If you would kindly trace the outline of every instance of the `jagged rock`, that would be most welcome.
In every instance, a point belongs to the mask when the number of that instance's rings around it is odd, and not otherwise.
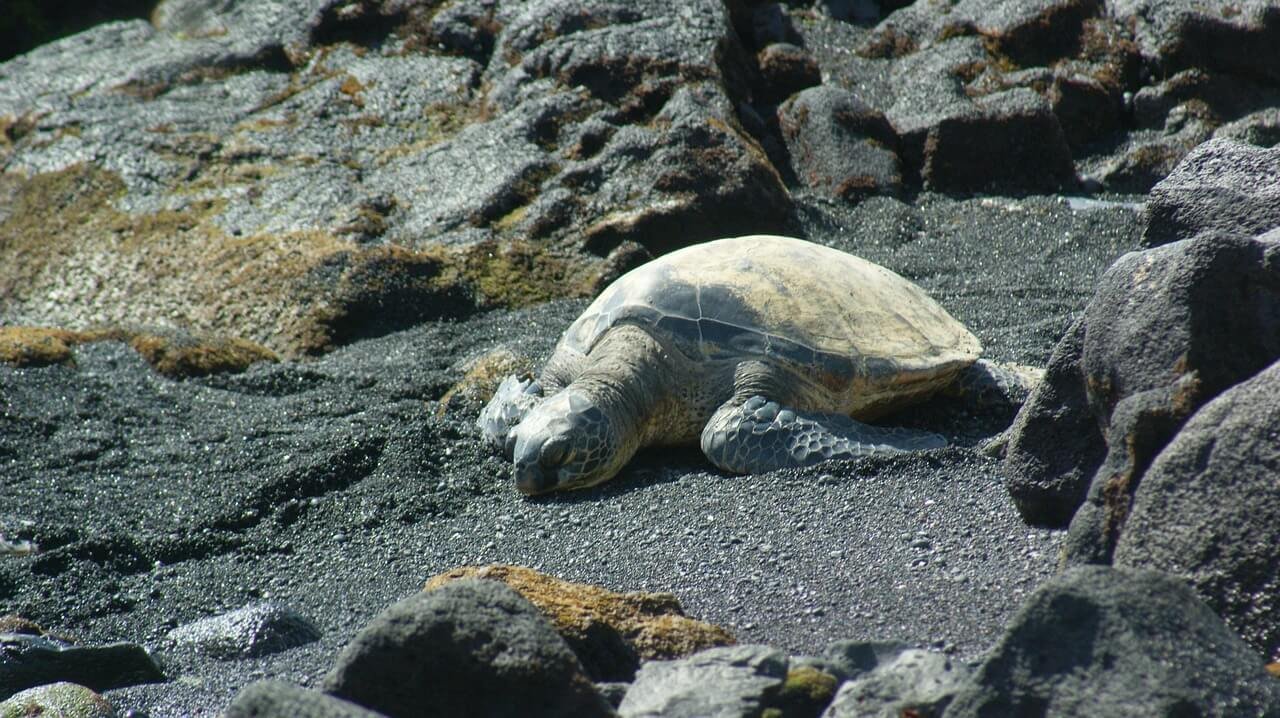
[[[1183,121],[1175,111],[1181,107],[1181,114],[1195,113],[1214,124],[1236,119],[1263,107],[1274,106],[1279,98],[1275,90],[1241,78],[1219,74],[1191,67],[1159,83],[1143,87],[1134,94],[1132,102],[1133,118],[1136,125],[1141,128],[1176,131],[1178,123]]]
[[[222,713],[223,718],[378,718],[384,714],[368,710],[350,702],[316,691],[308,690],[283,681],[265,680],[249,684],[239,692]]]
[[[1101,278],[1097,293],[1086,309],[1081,368],[1090,405],[1106,436],[1108,452],[1093,478],[1087,499],[1072,521],[1066,552],[1068,561],[1107,562],[1129,512],[1131,498],[1149,464],[1192,413],[1209,400],[1280,358],[1280,271],[1277,264],[1280,242],[1208,233],[1198,238],[1124,256]]]
[[[119,643],[96,646],[74,645],[51,636],[7,633],[0,635],[0,701],[25,689],[57,682],[76,683],[96,691],[163,680],[164,676],[145,649],[137,644]]]
[[[429,714],[452,715],[607,716],[612,711],[584,673],[577,658],[540,612],[512,589],[496,581],[463,579],[429,592],[418,593],[395,604],[376,617],[347,645],[324,681],[324,691],[390,716]]]
[[[1006,191],[1040,192],[1075,186],[1076,179],[1069,146],[1056,117],[1045,100],[1029,89],[1018,89],[978,98],[975,112],[945,119],[929,129],[923,152],[922,176],[927,188],[945,192]]]
[[[759,99],[767,103],[778,103],[806,88],[821,85],[822,79],[818,65],[812,55],[802,48],[792,44],[783,42],[776,42],[766,46],[758,53],[757,60],[762,82],[761,95]]]
[[[901,163],[896,152],[897,136],[883,115],[848,92],[826,85],[801,91],[778,109],[778,122],[796,177],[806,185],[834,197],[852,201],[870,194],[900,194],[903,181]]]
[[[964,87],[989,60],[979,39],[974,37],[958,37],[911,54],[893,63],[889,72],[888,84],[893,88],[893,101],[884,113],[901,139],[903,160],[911,167],[919,168],[923,162],[926,139],[931,129],[945,120],[962,118],[975,112],[973,104]]]
[[[860,717],[897,718],[904,715],[932,718],[940,716],[969,674],[969,669],[945,654],[915,649],[906,649],[891,657],[887,656],[873,670],[843,683],[830,706],[823,714],[823,718],[851,718]]]
[[[1047,96],[1054,114],[1058,120],[1070,149],[1074,152],[1079,152],[1092,143],[1114,136],[1121,130],[1123,119],[1123,100],[1118,87],[1109,86],[1091,74],[1069,70],[1055,72],[1049,85]]]
[[[310,620],[287,607],[268,603],[244,607],[224,614],[199,620],[173,629],[165,637],[166,644],[178,650],[188,650],[221,660],[243,659],[271,654],[319,640],[321,633]]]
[[[676,597],[670,594],[633,592],[617,593],[597,586],[563,581],[524,567],[496,565],[458,568],[428,579],[425,589],[431,591],[463,578],[479,578],[502,582],[515,590],[544,614],[578,657],[590,677],[597,681],[632,680],[641,661],[679,658],[710,647],[727,645],[734,642],[733,636],[720,627],[686,617]]]
[[[1232,715],[1268,715],[1280,710],[1280,683],[1264,672],[1262,658],[1240,640],[1181,580],[1156,571],[1080,566],[1048,581],[1029,598],[995,647],[956,696],[945,714],[949,718],[994,715],[1082,715],[1127,718],[1137,712],[1152,715],[1223,715],[1227,705]]]
[[[1214,138],[1228,140],[1268,148],[1274,147],[1280,143],[1280,108],[1270,107],[1247,114],[1239,119],[1225,124],[1215,130]]]
[[[1149,463],[1175,433],[1182,422],[1203,403],[1280,357],[1280,283],[1276,282],[1275,241],[1209,233],[1194,240],[1123,256],[1105,273],[1077,328],[1056,349],[1046,379],[1014,421],[1006,467],[1009,489],[1029,521],[1056,524],[1074,513],[1068,557],[1075,561],[1107,561],[1128,511],[1128,502]],[[1080,477],[1091,476],[1087,500],[1079,505]],[[1108,450],[1100,453],[1092,425],[1100,427]]]
[[[292,358],[437,318],[591,292],[603,257],[630,240],[656,253],[709,237],[784,229],[791,198],[756,140],[741,127],[735,108],[751,64],[736,47],[727,9],[719,1],[583,5],[565,0],[455,3],[438,13],[434,5],[267,0],[257,2],[162,5],[156,28],[140,20],[100,26],[5,63],[0,74],[0,158],[7,170],[0,183],[0,312],[6,323],[73,328],[138,325],[238,337]]]
[[[1154,460],[1133,497],[1133,507],[1115,549],[1115,565],[1158,569],[1187,579],[1203,600],[1253,647],[1274,661],[1280,660],[1280,566],[1275,557],[1280,542],[1280,497],[1274,468],[1280,465],[1280,442],[1276,441],[1280,418],[1280,365],[1279,361],[1253,377],[1238,384],[1198,410]]]
[[[682,659],[666,661],[653,661],[643,664],[618,710],[619,715],[626,718],[724,718],[761,714],[769,705],[769,700],[783,685],[788,673],[788,659],[784,653],[768,646],[745,645],[709,649]]]
[[[1082,163],[1082,173],[1088,185],[1111,192],[1137,194],[1145,193],[1165,178],[1201,143],[1212,137],[1214,124],[1186,110],[1195,110],[1195,105],[1190,103],[1176,108],[1172,114],[1181,117],[1174,123],[1178,126],[1175,132],[1167,134],[1163,131],[1132,131],[1112,153],[1086,158]]]
[[[1270,0],[1246,0],[1219,7],[1190,0],[1112,0],[1106,4],[1110,16],[1120,25],[1131,28],[1135,42],[1148,63],[1172,73],[1189,67],[1199,67],[1276,82],[1280,77],[1280,10]]]
[[[0,702],[0,718],[25,718],[29,716],[47,716],[51,718],[115,718],[119,715],[109,701],[89,688],[69,682],[57,682],[24,690]]]
[[[1142,240],[1147,247],[1193,237],[1200,232],[1213,231],[1234,232],[1251,235],[1265,232],[1280,225],[1280,148],[1264,149],[1223,139],[1215,139],[1200,145],[1167,177],[1154,187],[1147,201]]]

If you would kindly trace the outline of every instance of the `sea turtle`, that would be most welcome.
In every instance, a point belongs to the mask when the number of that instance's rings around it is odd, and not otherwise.
[[[592,486],[612,478],[642,446],[699,444],[710,462],[731,473],[753,473],[826,460],[946,446],[943,436],[914,430],[871,426],[860,421],[924,399],[946,385],[977,359],[982,349],[976,337],[917,286],[889,270],[853,255],[796,238],[757,235],[703,242],[660,257],[629,272],[607,287],[564,333],[537,381],[507,377],[477,422],[487,439],[513,461],[516,487],[525,494]]]

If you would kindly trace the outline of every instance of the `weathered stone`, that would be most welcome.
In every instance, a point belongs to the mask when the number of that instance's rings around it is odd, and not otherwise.
[[[1219,7],[1190,0],[1113,0],[1107,3],[1109,15],[1120,25],[1129,27],[1147,63],[1173,72],[1190,67],[1200,67],[1275,82],[1280,78],[1280,10],[1270,0],[1246,0]]]
[[[766,155],[736,119],[736,98],[746,96],[749,60],[736,51],[726,8],[717,1],[585,6],[571,2],[458,2],[445,9],[401,3],[332,3],[271,0],[257,3],[173,3],[162,6],[155,27],[140,21],[104,25],[12,60],[0,72],[0,158],[7,171],[0,179],[0,318],[8,324],[68,327],[136,326],[240,338],[292,358],[428,320],[590,292],[599,259],[630,240],[657,252],[715,236],[783,228],[791,200]]]
[[[1123,119],[1123,103],[1116,87],[1109,87],[1095,77],[1077,72],[1065,73],[1055,73],[1047,93],[1051,107],[1061,126],[1067,143],[1073,152],[1079,152],[1090,144],[1113,136],[1121,130]]]
[[[780,718],[796,718],[817,716],[832,702],[840,682],[837,677],[814,666],[808,665],[797,665],[793,663],[788,670],[782,686],[770,701],[770,709],[776,711]]]
[[[9,633],[0,635],[0,699],[6,699],[24,689],[62,681],[79,684],[98,691],[136,684],[163,680],[164,676],[145,649],[136,644],[120,643],[97,646],[79,646],[48,636]]]
[[[1133,497],[1133,508],[1115,549],[1115,565],[1158,569],[1187,579],[1203,600],[1250,644],[1273,661],[1280,659],[1280,563],[1276,559],[1280,538],[1280,491],[1275,472],[1280,463],[1280,403],[1280,363],[1276,363],[1200,408],[1154,460]]]
[[[1129,511],[1131,498],[1149,464],[1192,413],[1209,400],[1280,358],[1280,283],[1276,258],[1280,242],[1219,234],[1206,234],[1197,239],[1126,255],[1109,268],[1085,312],[1081,364],[1090,408],[1105,432],[1108,452],[1092,481],[1087,501],[1073,521],[1067,555],[1069,561],[1108,561]]]
[[[761,714],[769,705],[770,698],[779,690],[787,677],[788,660],[785,654],[767,646],[745,645],[709,649],[679,660],[645,662],[637,674],[636,678],[618,710],[619,715],[627,718],[727,718]]]
[[[583,672],[580,662],[539,611],[510,588],[496,581],[463,579],[433,591],[416,594],[394,604],[368,624],[345,648],[324,682],[324,691],[385,714],[398,716],[429,714],[460,715],[603,716],[612,711]]]
[[[1170,175],[1154,187],[1147,202],[1142,240],[1146,246],[1155,246],[1191,237],[1205,231],[1226,231],[1252,235],[1264,232],[1280,225],[1280,149],[1264,149],[1216,138],[1201,145],[1185,158]]]
[[[1168,134],[1162,131],[1147,131],[1137,130],[1130,133],[1121,145],[1109,154],[1089,157],[1082,162],[1081,173],[1089,184],[1111,192],[1135,194],[1144,194],[1168,176],[1198,145],[1212,137],[1214,124],[1193,115],[1184,115],[1175,132]],[[1194,105],[1175,107],[1174,116],[1183,110],[1192,109]]]
[[[778,42],[765,46],[758,54],[757,61],[761,78],[760,100],[767,103],[778,103],[806,88],[820,85],[822,81],[820,70],[813,56],[802,48],[789,43]]]
[[[1253,112],[1220,127],[1214,132],[1214,138],[1234,141],[1271,149],[1280,143],[1280,107],[1270,107]]]
[[[275,653],[318,640],[321,633],[310,620],[289,608],[275,604],[266,603],[249,606],[216,616],[203,619],[175,628],[166,635],[164,642],[175,649],[192,651],[221,660],[251,658]]]
[[[1177,122],[1184,121],[1174,109],[1182,108],[1181,114],[1194,113],[1213,124],[1236,119],[1262,107],[1274,106],[1280,98],[1275,90],[1241,78],[1218,74],[1192,67],[1159,83],[1143,87],[1134,94],[1132,102],[1133,118],[1136,125],[1141,128],[1177,131]]]
[[[973,113],[942,120],[928,131],[921,173],[927,188],[947,192],[965,192],[1011,190],[1027,192],[1050,191],[1076,185],[1076,179],[1070,149],[1057,118],[1045,101],[1031,90],[1019,89],[980,98]]]
[[[240,690],[221,715],[225,718],[378,718],[384,714],[368,710],[355,704],[317,691],[309,690],[282,681],[266,680],[252,683]]]
[[[888,83],[893,89],[893,102],[884,113],[900,138],[902,156],[907,165],[917,169],[923,164],[925,141],[932,128],[949,119],[960,120],[975,113],[974,103],[966,94],[966,84],[977,76],[989,60],[981,42],[975,37],[959,37],[933,46],[892,63]]]
[[[897,136],[883,115],[861,101],[851,93],[826,85],[801,91],[778,109],[778,121],[795,175],[803,184],[837,198],[853,201],[871,194],[900,194],[903,181],[901,164],[896,152]]]
[[[116,718],[118,714],[109,701],[94,691],[81,685],[65,682],[58,682],[31,688],[20,692],[0,702],[0,718],[27,718],[35,716],[46,716],[50,718]]]
[[[1227,235],[1205,235],[1196,240],[1123,256],[1107,271],[1081,319],[1056,348],[1046,378],[1014,421],[1005,468],[1008,488],[1028,521],[1059,525],[1081,506],[1083,478],[1090,480],[1086,503],[1075,516],[1068,555],[1078,560],[1106,561],[1127,515],[1128,502],[1148,464],[1183,423],[1201,404],[1280,357],[1280,327],[1275,326],[1280,310],[1280,283],[1276,282],[1275,241]],[[1105,438],[1105,453],[1098,439]]]
[[[676,596],[668,594],[632,592],[618,593],[597,586],[563,581],[520,566],[462,567],[433,577],[426,583],[426,591],[434,590],[463,578],[479,578],[502,582],[515,590],[543,613],[577,655],[589,676],[596,681],[631,680],[641,661],[679,658],[707,648],[732,644],[733,636],[720,627],[685,617]]]
[[[915,649],[907,649],[879,665],[870,672],[843,683],[829,708],[823,714],[823,718],[895,718],[906,715],[925,717],[940,716],[969,674],[968,668],[943,654]]]
[[[893,661],[898,656],[911,648],[908,644],[898,641],[872,641],[840,640],[827,645],[820,655],[812,658],[818,667],[836,676],[843,682],[859,677]]]
[[[956,696],[946,712],[948,718],[995,715],[1082,715],[1127,718],[1137,712],[1153,715],[1219,715],[1229,705],[1233,715],[1269,715],[1280,710],[1280,683],[1265,673],[1260,656],[1247,646],[1180,580],[1157,571],[1086,567],[1073,569],[1044,583],[1027,601],[996,646]]]

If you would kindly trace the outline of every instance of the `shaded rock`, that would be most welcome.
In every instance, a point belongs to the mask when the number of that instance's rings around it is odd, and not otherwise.
[[[767,103],[778,103],[803,89],[821,84],[822,80],[818,64],[811,54],[802,48],[785,42],[775,42],[764,47],[757,55],[757,62],[761,79],[760,100]]]
[[[761,714],[787,678],[788,660],[785,654],[767,646],[746,645],[709,649],[683,659],[645,662],[617,712],[623,717],[704,718],[726,718]]]
[[[51,718],[115,718],[118,714],[109,701],[94,691],[81,685],[65,682],[58,682],[31,688],[13,695],[0,703],[0,718],[25,718],[35,716],[47,716]]]
[[[350,702],[316,691],[308,690],[283,681],[265,680],[249,684],[240,691],[222,713],[223,718],[377,718],[383,714],[368,710]]]
[[[1154,460],[1133,497],[1133,507],[1115,549],[1115,566],[1158,569],[1185,578],[1203,600],[1254,648],[1272,660],[1280,660],[1280,566],[1275,557],[1280,543],[1280,493],[1275,472],[1280,463],[1280,444],[1275,433],[1280,425],[1280,362],[1218,396],[1195,413]]]
[[[900,138],[903,161],[910,167],[918,169],[923,163],[926,139],[932,128],[949,119],[959,120],[975,113],[974,104],[967,94],[965,85],[978,75],[989,60],[981,42],[975,37],[959,37],[911,54],[891,64],[888,83],[893,89],[893,102],[884,113]]]
[[[1090,157],[1082,162],[1081,172],[1088,184],[1108,191],[1120,193],[1143,194],[1167,177],[1196,147],[1211,137],[1214,125],[1199,117],[1184,114],[1176,132],[1168,134],[1162,131],[1135,131],[1130,133],[1118,149],[1109,154]],[[1184,110],[1194,109],[1194,105],[1175,107],[1175,115]]]
[[[9,614],[11,615],[0,615],[0,633],[5,633],[31,635],[39,636],[44,634],[43,629],[36,623],[20,616]]]
[[[908,644],[897,641],[870,641],[840,640],[827,645],[821,655],[804,659],[792,663],[812,661],[815,666],[835,676],[842,682],[859,677],[893,661],[899,655],[911,648]]]
[[[1154,187],[1147,201],[1142,239],[1145,246],[1155,246],[1191,237],[1205,231],[1225,231],[1252,235],[1264,232],[1280,225],[1280,149],[1263,149],[1223,139],[1215,139],[1201,145],[1185,158],[1170,175]]]
[[[145,649],[137,644],[119,643],[96,646],[79,646],[48,636],[9,633],[0,635],[0,699],[6,699],[24,689],[57,682],[76,683],[96,691],[163,680],[164,676]]]
[[[869,672],[844,683],[828,709],[823,714],[823,718],[870,717],[897,718],[904,715],[919,716],[923,718],[940,716],[969,674],[968,668],[944,654],[915,649],[907,649],[882,662]]]
[[[1129,500],[1147,466],[1192,412],[1216,395],[1280,357],[1280,286],[1275,267],[1276,242],[1230,235],[1204,235],[1195,240],[1123,256],[1104,275],[1077,328],[1056,349],[1046,379],[1015,421],[1005,466],[1011,492],[1031,520],[1057,523],[1072,513],[1079,498],[1079,477],[1092,476],[1086,501],[1074,517],[1068,556],[1071,560],[1106,561],[1127,515]],[[1092,424],[1100,428],[1108,450],[1099,453]]]
[[[1078,153],[1090,144],[1115,135],[1122,129],[1124,110],[1123,101],[1117,87],[1106,83],[1091,75],[1076,71],[1057,71],[1054,75],[1047,92],[1047,99],[1063,130],[1064,136],[1073,153]]]
[[[203,619],[175,628],[166,635],[165,643],[179,650],[188,650],[221,660],[251,658],[275,653],[318,640],[322,634],[310,620],[287,607],[269,603],[244,607],[224,614]]]
[[[1214,137],[1268,148],[1274,147],[1280,143],[1280,108],[1273,107],[1262,109],[1248,114],[1237,120],[1227,123],[1215,130]]]
[[[393,605],[368,624],[345,648],[324,682],[324,691],[394,717],[429,714],[461,715],[604,716],[612,712],[585,675],[576,657],[539,611],[510,588],[495,581],[463,579],[429,592],[413,595]]]
[[[806,185],[837,198],[853,201],[872,194],[898,195],[901,191],[903,180],[901,164],[896,152],[897,136],[883,115],[861,101],[853,94],[830,86],[823,85],[802,91],[778,109],[779,125],[796,177]]]
[[[426,582],[425,590],[434,590],[463,578],[481,578],[502,582],[515,590],[544,614],[578,657],[589,677],[598,681],[632,680],[641,661],[679,658],[710,647],[727,645],[734,642],[732,635],[720,627],[686,617],[676,597],[670,594],[637,592],[617,593],[597,586],[563,581],[525,567],[493,565],[481,567],[462,567],[433,577]]]
[[[1267,0],[1248,0],[1219,7],[1188,0],[1115,0],[1107,3],[1108,11],[1116,22],[1131,29],[1135,42],[1149,64],[1172,72],[1194,66],[1275,82],[1280,78],[1280,9]]]
[[[1279,98],[1276,91],[1241,78],[1218,74],[1192,67],[1159,83],[1142,87],[1133,95],[1132,110],[1134,123],[1140,128],[1176,131],[1178,123],[1185,121],[1173,111],[1182,107],[1181,114],[1195,113],[1214,124],[1236,119],[1262,107],[1273,106]]]
[[[1221,715],[1228,705],[1233,715],[1265,715],[1280,710],[1280,684],[1264,672],[1260,657],[1239,639],[1182,581],[1157,571],[1092,567],[1074,568],[1042,585],[1026,602],[996,646],[956,696],[946,713],[949,718],[986,715],[1077,715],[1129,717],[1137,710],[1149,715]]]
[[[629,682],[613,681],[596,682],[595,686],[607,703],[615,709],[620,705],[631,685]]]
[[[787,718],[816,717],[832,702],[840,682],[837,677],[816,667],[808,665],[791,665],[788,670],[781,688],[770,702],[770,709]]]
[[[1046,101],[1031,90],[1021,88],[978,99],[975,112],[942,120],[929,129],[923,152],[922,176],[927,188],[945,192],[1008,191],[1045,192],[1076,185],[1076,177],[1070,149],[1057,118]]]

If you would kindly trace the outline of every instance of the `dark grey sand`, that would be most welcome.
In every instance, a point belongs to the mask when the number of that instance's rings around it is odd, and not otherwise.
[[[160,378],[123,344],[103,343],[77,349],[77,366],[19,370],[0,366],[0,532],[44,544],[36,557],[0,557],[0,613],[18,613],[86,642],[129,640],[152,645],[177,625],[266,599],[288,605],[313,618],[325,634],[321,642],[261,659],[225,662],[171,656],[165,666],[171,682],[109,692],[120,709],[141,708],[153,716],[215,715],[242,685],[267,676],[316,686],[338,651],[369,618],[433,575],[464,563],[522,563],[564,578],[624,590],[671,591],[692,616],[729,626],[742,642],[765,642],[802,654],[839,639],[899,639],[946,647],[969,659],[986,650],[1023,598],[1054,569],[1062,534],[1023,526],[1002,487],[998,462],[974,448],[1008,424],[1009,416],[968,416],[962,407],[938,401],[898,420],[948,432],[956,446],[935,452],[742,477],[717,474],[695,451],[646,453],[604,488],[539,500],[522,499],[509,484],[505,465],[481,447],[466,415],[435,418],[436,400],[460,375],[460,362],[503,342],[543,357],[584,303],[560,302],[528,310],[478,316],[466,322],[428,325],[353,345],[313,362],[256,367],[243,375],[177,382]],[[856,208],[803,200],[797,232],[887,265],[925,287],[983,340],[989,358],[1041,365],[1111,260],[1136,245],[1137,213],[1130,197],[1111,203],[1051,197],[956,200],[926,195],[909,204],[874,198]]]

